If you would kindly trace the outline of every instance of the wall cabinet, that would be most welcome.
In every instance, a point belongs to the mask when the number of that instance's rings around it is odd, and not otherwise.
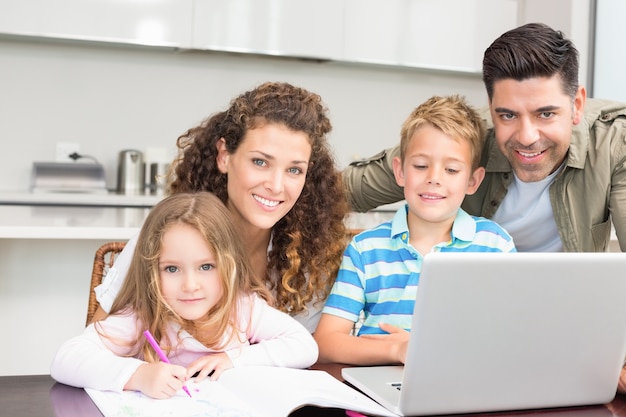
[[[103,41],[305,58],[391,65],[468,72],[480,72],[483,50],[500,34],[518,25],[518,0],[234,0],[165,0],[143,1],[77,0],[4,0],[0,17],[0,33]]]
[[[0,33],[15,35],[38,36],[65,39],[72,39],[171,47],[188,47],[191,43],[191,26],[193,6],[193,0],[119,1],[103,0],[2,0],[0,12]]]
[[[480,72],[482,67],[482,55],[491,42],[504,32],[518,26],[518,0],[346,0],[344,52],[343,59],[349,61],[437,69],[473,72]]]
[[[342,59],[342,49],[344,9],[344,2],[339,0],[195,0],[193,27],[193,49],[218,50],[273,55],[336,60]]]

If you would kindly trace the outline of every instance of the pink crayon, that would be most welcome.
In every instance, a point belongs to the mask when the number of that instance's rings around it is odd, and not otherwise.
[[[162,362],[166,363],[170,363],[170,362],[152,335],[149,330],[145,330],[143,334],[146,338],[157,354]],[[187,393],[189,397],[192,397],[186,385],[183,385],[183,390]]]

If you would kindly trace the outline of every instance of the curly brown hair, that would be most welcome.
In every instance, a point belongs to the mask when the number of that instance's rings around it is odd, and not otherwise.
[[[232,154],[237,150],[249,130],[268,124],[280,124],[296,132],[303,132],[308,136],[312,149],[310,163],[303,190],[292,210],[274,225],[265,279],[269,288],[275,292],[276,308],[294,314],[306,310],[306,304],[314,300],[322,302],[326,299],[338,270],[347,241],[344,219],[349,210],[343,183],[326,137],[332,127],[325,107],[319,95],[287,83],[277,82],[267,82],[234,98],[227,110],[213,114],[199,125],[190,129],[177,139],[179,155],[170,168],[168,193],[207,191],[214,193],[226,204],[228,200],[227,189],[227,177],[219,171],[217,163],[217,142],[223,137],[228,152]]]

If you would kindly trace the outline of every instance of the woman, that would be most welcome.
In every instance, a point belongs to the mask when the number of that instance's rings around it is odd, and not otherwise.
[[[229,109],[213,115],[178,138],[179,157],[172,164],[168,178],[168,193],[208,191],[217,195],[228,208],[242,236],[255,273],[262,277],[273,294],[276,308],[292,315],[311,332],[315,330],[322,308],[340,264],[346,241],[344,219],[349,210],[340,174],[335,164],[326,136],[331,131],[331,124],[320,96],[287,83],[267,82],[232,99]],[[132,239],[96,291],[101,306],[108,311],[125,277],[135,244]],[[102,318],[105,311],[99,310],[94,319]]]

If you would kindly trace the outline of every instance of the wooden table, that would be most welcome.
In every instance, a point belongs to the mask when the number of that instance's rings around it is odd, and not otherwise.
[[[84,390],[57,383],[48,375],[33,375],[29,376],[0,376],[0,417],[104,417]],[[536,417],[626,417],[626,395],[618,395],[611,403],[604,406],[581,407],[526,411],[522,412],[491,413],[464,415],[466,417],[498,417],[502,416],[519,417],[527,416]],[[292,417],[324,416],[329,417],[346,417],[343,410],[312,407],[305,407],[293,413]],[[322,369],[341,379],[341,365],[316,365],[314,369]]]
[[[48,375],[34,375],[30,376],[6,376],[0,377],[0,416],[5,417],[103,417],[101,413],[84,390],[57,383]]]

